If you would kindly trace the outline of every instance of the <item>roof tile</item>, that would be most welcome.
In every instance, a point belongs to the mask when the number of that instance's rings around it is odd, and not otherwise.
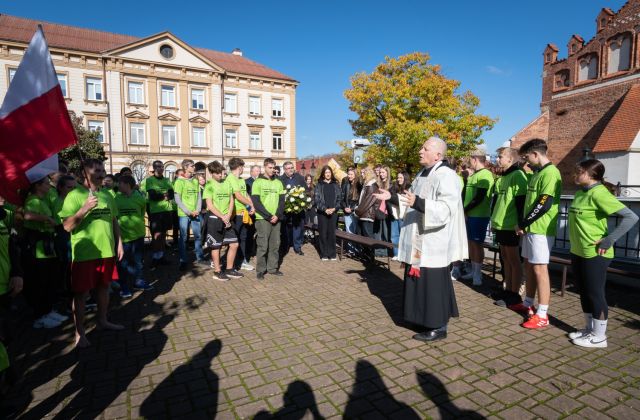
[[[35,20],[2,14],[0,14],[0,39],[29,44],[38,24],[42,24],[48,43],[52,47],[99,54],[104,51],[113,49],[143,39],[138,37],[82,28],[54,23],[42,22]],[[296,80],[279,72],[242,56],[201,48],[195,49],[227,72],[290,81]]]
[[[634,140],[640,131],[640,84],[633,84],[629,90],[625,95],[617,111],[610,120],[600,136],[594,148],[594,153],[613,152],[623,152],[629,150]]]

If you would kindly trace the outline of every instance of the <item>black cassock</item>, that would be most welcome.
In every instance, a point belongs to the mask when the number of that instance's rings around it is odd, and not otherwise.
[[[404,319],[411,323],[431,329],[439,328],[446,325],[451,317],[458,317],[458,310],[454,291],[450,274],[449,267],[435,268],[420,267],[420,277],[408,276],[409,268],[407,264],[404,282]]]

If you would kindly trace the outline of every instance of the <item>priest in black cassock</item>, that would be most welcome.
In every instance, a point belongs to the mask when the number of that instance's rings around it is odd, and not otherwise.
[[[430,137],[423,145],[419,152],[422,169],[413,181],[410,191],[403,195],[396,196],[401,211],[406,206],[400,235],[398,259],[406,264],[404,283],[404,319],[425,329],[425,331],[414,335],[414,339],[427,342],[446,338],[449,318],[458,316],[458,310],[449,267],[451,263],[468,258],[468,250],[460,181],[456,173],[443,160],[446,154],[447,147],[444,141],[436,137]],[[377,198],[395,200],[388,192],[382,191]]]

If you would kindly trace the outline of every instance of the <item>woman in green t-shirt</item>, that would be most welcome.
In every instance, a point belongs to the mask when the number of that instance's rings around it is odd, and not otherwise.
[[[616,199],[603,184],[605,168],[600,161],[592,159],[579,162],[576,166],[574,174],[575,183],[580,187],[571,204],[568,218],[573,276],[580,292],[581,304],[585,319],[585,328],[569,334],[574,344],[582,347],[599,348],[607,347],[606,330],[608,315],[608,307],[605,296],[605,289],[607,269],[614,255],[613,244],[629,230],[638,220],[638,216]],[[607,219],[614,214],[621,217],[621,221],[613,231],[609,233]]]

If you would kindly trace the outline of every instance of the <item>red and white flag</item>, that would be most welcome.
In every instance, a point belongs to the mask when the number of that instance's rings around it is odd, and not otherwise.
[[[17,190],[27,188],[31,182],[37,181],[57,169],[57,152],[77,142],[77,137],[70,119],[45,38],[41,26],[34,35],[12,80],[0,110],[0,195],[14,203],[20,202]]]

